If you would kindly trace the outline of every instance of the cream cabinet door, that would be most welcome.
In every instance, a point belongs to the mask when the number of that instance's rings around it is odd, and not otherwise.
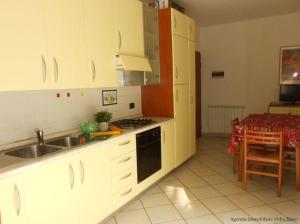
[[[188,132],[189,124],[188,120],[189,102],[189,86],[187,85],[175,85],[174,88],[174,98],[175,105],[174,103],[175,121],[175,140],[176,138],[175,145],[176,149],[175,154],[175,165],[178,166],[188,159],[189,155],[189,130]]]
[[[115,20],[111,19],[112,15],[112,10],[114,5],[112,1],[102,0],[84,0],[84,7],[85,25],[86,33],[88,66],[89,68],[88,73],[89,87],[109,87],[117,85],[117,77],[115,67],[115,53],[116,43],[115,26],[114,21]]]
[[[22,174],[18,174],[11,177],[9,177],[0,180],[0,224],[23,224],[27,223],[26,220],[26,201]]]
[[[188,23],[188,39],[192,41],[195,41],[195,33],[196,25],[195,21],[191,18],[187,17]]]
[[[171,13],[172,19],[171,17],[172,23],[172,33],[180,36],[186,38],[188,38],[188,34],[189,30],[188,29],[188,17],[180,12],[174,9],[171,9]]]
[[[75,202],[75,191],[79,181],[75,176],[75,168],[68,159],[60,159],[56,161],[50,161],[27,172],[26,181],[26,195],[28,203],[26,213],[27,213],[28,223],[33,224],[51,224],[55,223],[74,224],[79,223],[78,218],[78,212],[75,206],[79,206]]]
[[[162,175],[164,175],[168,173],[175,168],[175,134],[174,130],[175,128],[174,121],[169,121],[161,125],[162,129]]]
[[[87,65],[85,35],[83,11],[83,4],[82,0],[45,0],[45,7],[48,50],[49,51],[50,71],[51,88],[55,89],[60,88],[79,88],[88,86],[88,70]]]
[[[144,42],[143,19],[143,11],[142,2],[138,0],[114,0],[115,4],[114,9],[115,7],[116,28],[116,32],[117,40],[116,44],[117,48],[117,54],[124,54],[144,57]]]
[[[196,153],[196,82],[195,61],[195,43],[191,41],[189,41],[189,69],[189,145],[190,143],[189,150],[189,155],[191,156]]]
[[[0,34],[1,38],[0,45],[0,91],[15,90],[23,90],[42,89],[49,88],[49,75],[46,58],[45,32],[43,8],[43,1],[28,0],[26,1],[16,0],[0,0]]]
[[[173,80],[174,84],[187,84],[189,79],[188,72],[189,72],[188,65],[188,40],[182,37],[175,35],[172,36],[173,46]]]
[[[94,224],[98,223],[108,215],[112,212],[112,198],[111,187],[110,164],[110,154],[109,149],[107,145],[103,145],[95,144],[87,147],[85,151],[76,157],[75,161],[74,166],[77,166],[78,173],[79,183],[77,197],[77,201],[76,203],[79,208],[80,222],[82,224]]]

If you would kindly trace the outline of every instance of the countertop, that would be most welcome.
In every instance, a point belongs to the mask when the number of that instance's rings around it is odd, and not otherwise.
[[[28,140],[21,142],[9,144],[1,147],[2,151],[0,153],[0,179],[17,173],[36,166],[50,162],[54,160],[63,159],[67,156],[74,154],[80,153],[84,150],[88,150],[88,146],[95,144],[106,144],[113,140],[117,138],[131,134],[136,134],[149,129],[160,126],[160,125],[174,119],[170,118],[150,117],[155,123],[144,126],[140,128],[134,129],[123,129],[122,135],[116,135],[111,137],[106,140],[92,141],[82,145],[61,151],[57,153],[50,154],[39,158],[27,159],[20,158],[7,155],[3,154],[9,149],[13,148],[17,146],[26,145],[30,144],[35,143],[35,139],[31,140],[33,141]],[[73,130],[68,130],[61,132],[45,136],[45,140],[47,140],[73,134],[79,132],[79,129],[71,129]]]

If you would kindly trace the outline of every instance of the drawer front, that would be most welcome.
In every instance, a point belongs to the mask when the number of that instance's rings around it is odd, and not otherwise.
[[[137,174],[136,167],[131,167],[131,168],[125,171],[121,172],[115,176],[113,176],[112,185],[113,183],[113,192],[117,192],[120,188],[121,189],[126,186],[130,185],[132,183],[137,183]]]
[[[121,155],[129,152],[133,150],[134,152],[136,148],[135,135],[131,135],[133,136],[122,137],[118,138],[118,140],[113,142],[111,146],[111,158],[115,158]]]
[[[132,167],[136,167],[136,152],[134,151],[130,151],[132,152],[127,153],[116,158],[112,160],[112,174],[115,175],[120,173],[131,168]]]
[[[113,196],[113,203],[114,209],[116,209],[122,206],[130,200],[135,196],[135,184],[131,184],[122,188],[116,192],[115,193]]]

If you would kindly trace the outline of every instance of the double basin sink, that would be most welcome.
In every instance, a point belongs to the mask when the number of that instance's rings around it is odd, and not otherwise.
[[[76,146],[83,144],[83,142],[81,142],[79,137],[67,136],[65,136],[60,138],[52,140],[46,141],[45,144],[35,144],[27,146],[15,148],[5,153],[6,155],[27,159],[38,158],[46,155],[58,152],[75,147]]]

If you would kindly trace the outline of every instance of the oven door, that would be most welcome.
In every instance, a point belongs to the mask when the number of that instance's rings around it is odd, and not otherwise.
[[[137,169],[138,183],[139,183],[156,172],[161,169],[161,144],[160,127],[158,128],[152,129],[143,133],[138,134],[137,137]]]

